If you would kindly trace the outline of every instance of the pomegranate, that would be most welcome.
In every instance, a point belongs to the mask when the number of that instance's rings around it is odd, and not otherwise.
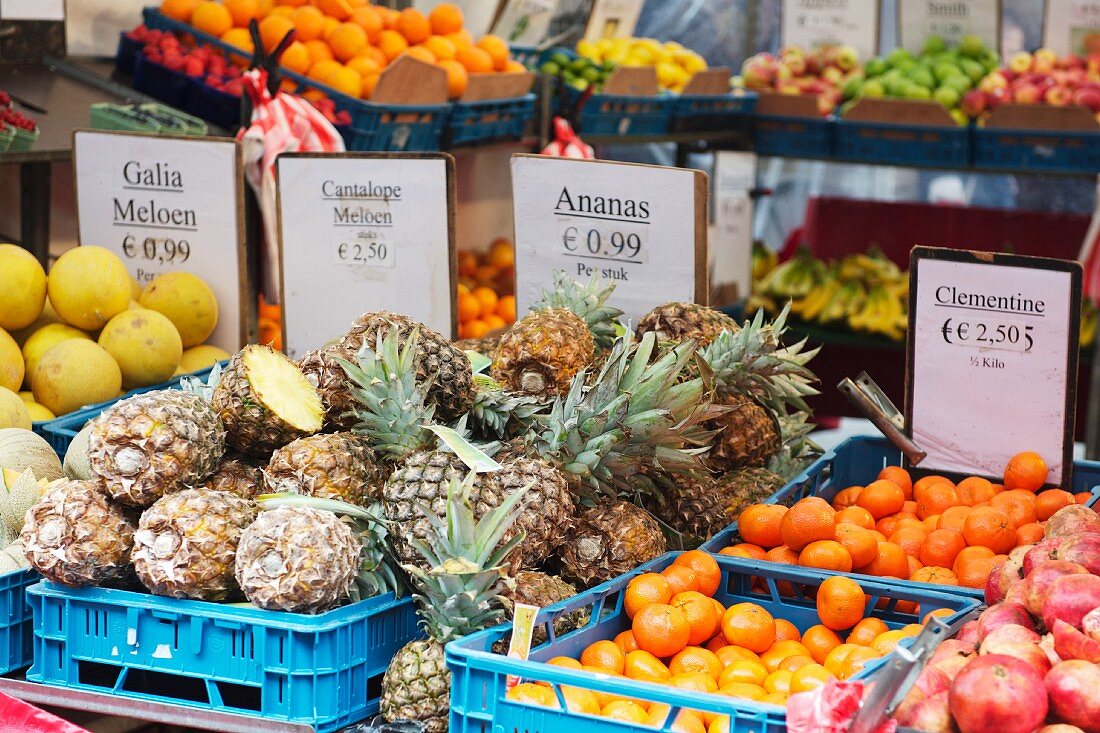
[[[1005,624],[996,628],[984,637],[979,648],[979,654],[986,654],[991,652],[987,649],[1000,643],[1011,642],[1038,644],[1041,637],[1035,630],[1016,624]]]
[[[1094,575],[1100,575],[1100,533],[1090,533],[1074,535],[1066,538],[1058,549],[1059,559],[1074,562],[1081,565]]]
[[[1014,657],[990,653],[973,660],[960,672],[953,682],[949,694],[950,710],[961,733],[1030,733],[1042,724],[1047,715],[1048,703],[1041,676],[1028,664]]]
[[[948,692],[944,691],[925,699],[913,707],[906,719],[898,718],[899,724],[927,733],[956,733],[957,730],[952,720],[950,709],[950,701]]]
[[[1013,603],[1026,606],[1027,590],[1027,583],[1023,580],[1010,584],[1002,602]]]
[[[1048,633],[1042,637],[1039,645],[1052,665],[1056,665],[1064,660],[1059,656],[1055,648],[1055,641],[1053,633]]]
[[[1058,559],[1058,549],[1063,539],[1059,538],[1048,537],[1036,544],[1025,554],[1022,568],[1025,578],[1030,576],[1036,565],[1042,562],[1050,560]]]
[[[1091,611],[1083,617],[1081,624],[1081,628],[1084,633],[1094,640],[1100,642],[1100,608]]]
[[[908,693],[893,713],[893,717],[900,721],[904,721],[915,707],[928,698],[941,693],[946,693],[950,686],[950,680],[944,672],[933,667],[925,667]]]
[[[1100,664],[1100,642],[1093,639],[1064,621],[1056,620],[1051,630],[1054,637],[1055,650],[1063,660],[1082,660]]]
[[[1079,629],[1085,615],[1100,606],[1100,576],[1076,574],[1064,576],[1056,579],[1049,587],[1049,594],[1043,605],[1042,616],[1044,623],[1048,629],[1053,629],[1054,622],[1059,619]]]
[[[1100,665],[1080,660],[1068,660],[1055,665],[1045,678],[1045,684],[1053,720],[1077,726],[1085,733],[1100,733],[1100,697],[1097,693],[1100,688]]]
[[[1064,507],[1056,512],[1047,520],[1044,528],[1046,538],[1056,538],[1088,532],[1100,533],[1100,516],[1093,510],[1082,505],[1074,505]]]
[[[1023,579],[1023,562],[1024,558],[1033,545],[1021,545],[1010,552],[1006,560],[996,565],[991,572],[986,587],[986,604],[990,605],[1004,601],[1011,588]]]
[[[1084,733],[1081,729],[1074,725],[1062,724],[1051,724],[1040,728],[1034,733]]]
[[[950,638],[939,645],[928,662],[928,666],[942,671],[950,679],[954,679],[958,672],[966,666],[976,655],[977,651],[974,645]]]
[[[1002,561],[994,565],[987,579],[984,591],[984,599],[987,605],[993,605],[1003,601],[1007,587],[1002,585],[1002,576],[1006,563]]]
[[[976,620],[965,622],[954,638],[958,641],[974,646],[978,644],[980,640],[978,632],[978,625]]]
[[[1033,630],[1035,626],[1033,619],[1024,606],[1012,603],[1000,603],[989,607],[980,614],[977,620],[979,637],[983,640],[994,630],[1001,626],[1008,625],[1018,625]]]
[[[1084,567],[1078,564],[1062,560],[1047,560],[1036,565],[1025,581],[1027,588],[1027,600],[1026,605],[1029,611],[1037,616],[1042,614],[1043,606],[1048,596],[1051,584],[1057,579],[1065,575],[1080,574],[1087,574],[1088,572]]]

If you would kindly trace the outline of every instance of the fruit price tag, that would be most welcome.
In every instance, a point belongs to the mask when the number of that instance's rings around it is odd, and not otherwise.
[[[1059,55],[1074,54],[1086,58],[1093,54],[1100,52],[1100,0],[1076,0],[1070,1],[1048,0],[1045,4],[1045,14],[1043,26],[1043,47],[1051,49]]]
[[[920,470],[999,477],[1011,456],[1023,451],[1036,451],[1049,466],[1048,483],[1068,487],[1072,463],[1081,297],[1081,267],[1077,262],[1011,255],[918,247],[911,254],[906,413],[908,434],[928,455],[919,465]]]
[[[233,353],[248,340],[249,307],[244,307],[253,292],[248,281],[244,247],[243,184],[238,143],[231,139],[180,137],[80,130],[74,133],[74,172],[77,196],[79,243],[102,246],[116,253],[142,287],[159,274],[181,271],[193,273],[208,284],[218,300],[219,320],[209,342]]]
[[[930,37],[938,37],[946,47],[956,47],[965,36],[977,36],[987,49],[1000,49],[1001,0],[899,0],[897,15],[899,46],[915,55],[920,53]],[[964,57],[968,55],[964,45],[960,52]]]
[[[848,46],[855,51],[849,68],[854,68],[859,60],[865,60],[877,54],[879,31],[879,0],[783,0],[781,8],[781,21],[780,30],[781,46],[799,46],[807,52],[818,46]]]
[[[492,32],[512,44],[521,45],[536,45],[546,38],[553,18],[559,4],[558,0],[503,0],[493,23]]]
[[[535,624],[535,619],[540,608],[533,605],[518,603],[513,603],[513,627],[510,642],[508,657],[524,660],[528,658],[532,642]],[[508,675],[506,679],[506,689],[510,690],[521,682],[521,678],[515,675]]]
[[[454,197],[453,158],[444,154],[338,154],[284,154],[277,159],[277,167],[284,343],[292,359],[341,335],[355,318],[367,311],[389,310],[409,316],[448,336],[455,332],[453,218]]]
[[[706,222],[707,176],[700,171],[654,166],[516,154],[512,159],[518,313],[526,313],[552,278],[553,270],[563,270],[582,282],[595,274],[616,282],[616,291],[609,301],[635,320],[657,305],[671,301],[708,302]]]
[[[585,30],[584,36],[585,40],[593,41],[605,38],[628,38],[632,36],[640,16],[644,0],[593,0]]]
[[[731,305],[750,293],[752,277],[752,235],[753,203],[750,193],[755,187],[757,162],[755,154],[746,152],[720,151],[715,154],[714,246],[710,249],[711,303],[717,306]]]

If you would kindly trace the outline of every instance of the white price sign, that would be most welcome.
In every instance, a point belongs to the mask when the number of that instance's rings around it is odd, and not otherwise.
[[[928,37],[937,36],[943,39],[948,46],[956,45],[964,35],[975,35],[981,38],[987,48],[997,51],[1000,47],[1000,33],[1002,12],[1000,0],[899,0],[898,15],[898,30],[899,46],[915,54],[919,53]]]
[[[780,37],[782,46],[797,45],[807,50],[824,45],[846,45],[854,47],[863,61],[877,53],[879,30],[879,0],[783,0],[781,8],[781,20]]]
[[[714,213],[715,234],[710,250],[711,302],[716,305],[730,305],[749,294],[752,286],[752,232],[754,208],[750,193],[755,186],[757,160],[755,154],[746,152],[720,151],[715,154]]]
[[[1100,0],[1047,0],[1043,28],[1043,46],[1051,49],[1060,55],[1072,53],[1085,57],[1100,53]]]
[[[593,41],[605,38],[626,38],[631,37],[640,17],[644,0],[593,0],[583,39]]]
[[[545,40],[558,5],[558,0],[504,0],[493,23],[492,32],[512,44],[523,45],[535,45]]]
[[[287,352],[293,359],[344,334],[354,319],[368,311],[388,310],[409,316],[448,336],[455,333],[453,219],[453,158],[445,154],[284,154],[277,159],[277,168],[284,339]]]
[[[596,274],[617,283],[611,302],[635,320],[659,304],[671,301],[707,302],[707,255],[706,230],[707,177],[700,171],[643,165],[516,154],[512,160],[518,313],[526,313],[559,268],[582,282]]]
[[[999,476],[1012,456],[1024,450],[1039,452],[1049,467],[1048,483],[1066,486],[1071,472],[1080,313],[1081,267],[1075,262],[1039,258],[917,247],[910,258],[911,299],[906,413],[912,438],[928,455],[918,466],[931,471]]]
[[[249,307],[242,307],[251,290],[248,283],[243,240],[243,186],[238,143],[228,139],[178,137],[90,131],[74,132],[74,173],[76,185],[80,243],[102,246],[115,252],[127,266],[132,276],[143,286],[159,274],[180,271],[196,274],[211,287],[219,303],[219,320],[209,342],[233,353],[247,340]]]

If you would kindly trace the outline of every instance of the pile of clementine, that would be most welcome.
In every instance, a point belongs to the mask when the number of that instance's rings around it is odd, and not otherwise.
[[[825,579],[816,592],[819,623],[803,631],[787,620],[774,618],[763,606],[748,601],[725,607],[713,597],[723,578],[718,564],[707,552],[692,551],[681,554],[664,572],[640,574],[629,582],[623,597],[623,611],[632,624],[612,639],[597,641],[586,647],[577,658],[561,656],[548,660],[549,664],[615,677],[782,706],[790,694],[812,690],[834,678],[847,679],[858,673],[868,662],[890,653],[902,639],[916,635],[922,627],[917,623],[891,631],[882,620],[865,616],[867,598],[857,581],[841,576]],[[560,691],[569,711],[606,717],[638,725],[663,726],[670,711],[669,705],[563,685]],[[679,733],[729,733],[729,717],[706,712],[682,710],[671,728]],[[511,699],[549,707],[561,707],[556,690],[542,681],[515,686],[507,695]],[[837,632],[847,632],[844,640]]]
[[[841,489],[830,503],[819,497],[804,498],[789,508],[773,504],[756,504],[745,509],[737,519],[742,543],[720,550],[723,554],[842,572],[853,572],[927,583],[984,588],[992,568],[1016,546],[1038,542],[1044,535],[1043,522],[1065,505],[1087,502],[1089,493],[1072,494],[1056,487],[1039,492],[1047,478],[1047,466],[1039,455],[1026,451],[1011,458],[1000,485],[979,477],[969,477],[956,484],[942,476],[928,475],[914,482],[906,470],[894,466],[883,468],[873,483]]]
[[[458,98],[465,90],[471,73],[526,71],[522,64],[512,60],[507,42],[491,34],[475,40],[465,27],[462,9],[453,3],[440,3],[428,15],[410,7],[400,11],[370,4],[365,0],[162,0],[160,11],[251,54],[253,45],[247,28],[250,20],[257,19],[265,49],[273,49],[290,30],[295,31],[295,39],[281,56],[282,65],[355,98],[369,99],[384,68],[403,54],[437,66],[446,72],[450,98]]]
[[[510,325],[516,320],[514,289],[514,247],[508,239],[498,238],[492,242],[488,250],[483,252],[465,250],[458,253],[458,263],[457,308],[460,338],[479,338]]]

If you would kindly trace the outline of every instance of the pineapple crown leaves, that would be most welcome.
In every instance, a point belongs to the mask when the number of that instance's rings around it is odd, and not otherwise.
[[[773,322],[765,322],[763,311],[758,311],[753,319],[736,332],[724,331],[699,353],[701,371],[713,378],[717,390],[721,393],[731,392],[754,397],[776,412],[784,405],[790,405],[800,410],[809,411],[803,397],[820,394],[812,385],[818,379],[805,365],[817,354],[820,348],[804,351],[805,339],[793,345],[784,346],[781,339],[787,329],[786,321],[790,308],[789,301]]]
[[[522,530],[507,541],[501,542],[520,514],[519,504],[531,487],[526,486],[512,493],[498,506],[476,521],[470,498],[470,491],[476,476],[471,473],[462,481],[452,480],[449,484],[445,519],[440,517],[421,504],[420,509],[430,522],[433,536],[430,542],[416,540],[411,543],[430,565],[430,571],[410,564],[403,566],[416,589],[423,619],[429,634],[442,643],[504,621],[506,614],[506,600],[503,594],[515,584],[506,574],[506,557],[524,540]]]
[[[212,399],[213,393],[220,381],[222,370],[222,365],[220,362],[214,364],[205,382],[199,376],[185,376],[180,378],[180,388],[184,391],[190,392],[199,396],[208,402]]]
[[[288,493],[259,495],[255,501],[260,510],[271,510],[282,506],[297,507],[307,507],[332,512],[351,525],[362,543],[359,568],[352,594],[352,602],[392,592],[399,598],[403,593],[404,585],[388,552],[388,524],[384,518],[381,505],[377,503],[363,507],[336,500]]]
[[[594,274],[587,284],[583,284],[559,269],[553,272],[553,285],[543,290],[541,299],[532,305],[532,310],[543,310],[551,308],[566,308],[584,320],[592,334],[596,345],[601,349],[610,348],[617,336],[615,325],[618,319],[623,315],[623,311],[605,304],[615,290],[615,281],[605,281],[598,274]]]
[[[545,403],[531,396],[508,392],[495,380],[485,374],[475,374],[474,381],[476,392],[473,406],[469,414],[469,421],[474,429],[482,435],[494,438],[508,438],[526,431],[534,423],[547,407]]]
[[[425,426],[433,421],[435,407],[426,402],[427,384],[418,384],[416,378],[416,348],[419,338],[419,329],[414,329],[402,346],[397,325],[391,325],[388,334],[379,333],[375,347],[365,342],[356,354],[356,364],[336,357],[351,382],[351,394],[361,407],[353,412],[358,421],[352,432],[366,436],[377,450],[388,458],[398,460],[417,450],[435,443],[435,437]]]

